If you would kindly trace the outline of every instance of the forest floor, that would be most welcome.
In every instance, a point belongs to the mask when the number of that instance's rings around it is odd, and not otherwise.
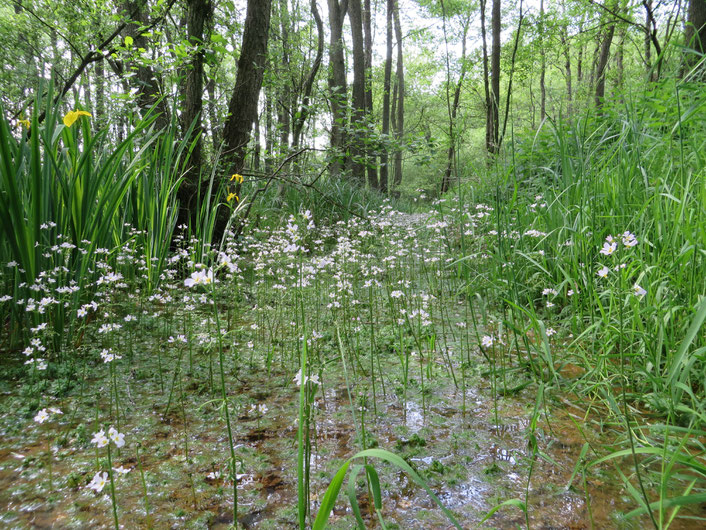
[[[281,227],[262,229],[215,260],[220,270],[215,291],[200,279],[186,287],[183,271],[196,270],[188,249],[176,255],[159,291],[146,297],[126,279],[104,282],[97,310],[86,315],[71,351],[62,352],[45,372],[16,381],[24,360],[19,352],[0,383],[0,526],[11,528],[100,528],[114,525],[109,483],[98,492],[91,479],[112,466],[119,525],[125,528],[225,528],[232,524],[233,490],[228,471],[229,445],[220,386],[221,353],[237,463],[239,525],[244,528],[297,528],[297,460],[300,388],[295,380],[306,340],[308,385],[312,395],[309,416],[309,502],[311,517],[316,515],[324,492],[341,463],[363,448],[380,447],[401,455],[424,479],[465,529],[476,526],[493,506],[511,498],[525,503],[532,528],[643,528],[644,519],[620,519],[632,506],[613,465],[583,467],[584,446],[608,447],[619,432],[607,430],[595,406],[589,414],[576,396],[552,394],[536,398],[541,389],[525,374],[519,360],[503,344],[504,332],[490,310],[480,307],[457,274],[449,246],[449,223],[434,214],[402,214],[387,207],[369,219],[318,227],[303,213]],[[381,513],[388,528],[446,528],[452,526],[427,493],[399,470],[371,461],[379,472],[383,493]],[[525,524],[525,514],[516,506],[506,505],[481,526],[512,529]],[[352,528],[356,520],[347,498],[341,494],[328,524],[333,528]],[[124,435],[124,446],[93,444],[96,432],[112,427]],[[378,523],[364,486],[356,491],[366,525]],[[36,411],[50,406],[61,410],[40,423]],[[572,378],[571,365],[561,366],[562,377]],[[563,342],[557,338],[553,348],[560,353]]]

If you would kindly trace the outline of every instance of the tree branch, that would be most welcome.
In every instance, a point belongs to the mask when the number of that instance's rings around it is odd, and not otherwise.
[[[125,29],[131,19],[139,11],[139,5],[122,23],[118,25],[114,32],[102,42],[98,45],[97,49],[90,52],[84,57],[79,65],[70,77],[65,82],[60,92],[54,99],[54,105],[69,91],[75,82],[89,65],[110,56],[118,50],[118,46],[114,46],[105,51],[100,51],[110,45],[113,40]],[[143,32],[150,30],[159,24],[166,16],[176,2],[176,0],[170,0],[162,14],[158,17],[149,25],[142,29]],[[38,118],[39,122],[43,121],[46,115],[45,109]],[[19,116],[19,110],[15,117]]]

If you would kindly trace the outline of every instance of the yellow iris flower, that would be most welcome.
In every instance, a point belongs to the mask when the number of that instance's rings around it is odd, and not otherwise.
[[[243,176],[239,174],[235,173],[237,174],[233,174],[230,178],[230,181],[236,180],[237,183],[242,184],[244,180]]]
[[[68,112],[63,119],[63,122],[66,127],[71,127],[76,120],[81,116],[85,116],[92,117],[90,113],[80,110],[74,110]]]
[[[28,129],[30,128],[31,124],[29,120],[25,119],[19,119],[18,121],[18,125],[21,125]]]
[[[235,193],[231,192],[227,197],[227,202],[231,202],[231,201],[234,197],[236,200],[236,202],[239,202],[239,198],[238,197]]]

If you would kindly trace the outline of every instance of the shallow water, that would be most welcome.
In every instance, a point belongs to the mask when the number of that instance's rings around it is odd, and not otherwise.
[[[461,413],[462,392],[440,376],[422,404],[418,390],[409,390],[407,403],[391,392],[392,380],[373,405],[369,389],[365,423],[367,444],[391,450],[405,457],[424,477],[466,528],[477,524],[492,506],[508,498],[525,499],[531,453],[525,436],[532,410],[532,395],[498,398],[499,423],[495,422],[493,402],[481,380],[466,390],[467,413]],[[130,528],[202,527],[225,528],[232,523],[232,487],[222,478],[209,478],[209,473],[226,472],[227,438],[220,413],[207,403],[211,396],[186,391],[166,419],[162,415],[167,401],[153,377],[143,380],[126,376],[125,414],[121,429],[129,442],[113,460],[132,470],[116,482],[121,527]],[[68,412],[55,423],[38,426],[7,411],[21,398],[3,395],[2,446],[0,453],[0,525],[11,528],[64,527],[68,528],[109,527],[113,524],[109,499],[84,488],[95,471],[95,451],[80,432],[91,434],[95,409],[106,406],[93,393],[66,398],[59,407]],[[298,388],[290,382],[289,373],[252,370],[233,381],[230,393],[241,402],[266,404],[269,410],[262,416],[249,413],[242,405],[234,423],[238,457],[242,460],[239,478],[239,523],[245,528],[287,528],[296,526],[296,419],[298,408]],[[591,519],[579,475],[571,489],[565,488],[585,440],[564,410],[542,416],[536,430],[540,451],[549,458],[535,460],[528,495],[530,525],[534,528],[591,528]],[[318,508],[318,501],[338,465],[362,448],[351,418],[349,395],[341,375],[331,370],[315,400],[312,426],[311,493],[313,514]],[[449,523],[424,491],[400,472],[378,465],[384,490],[383,514],[387,523],[402,528],[447,528]],[[641,528],[645,520],[619,521],[618,513],[632,508],[609,471],[588,476],[587,486],[594,528]],[[524,515],[516,508],[505,507],[485,523],[485,527],[510,528],[524,525]],[[342,495],[330,520],[332,527],[347,528],[354,524],[349,505]],[[139,441],[141,466],[145,474],[150,516],[146,515],[136,450]],[[51,490],[47,462],[47,439],[53,442]],[[354,404],[359,402],[361,387],[351,388]],[[588,442],[597,442],[600,433],[587,430]],[[185,388],[200,388],[189,381],[184,375]],[[361,506],[370,506],[360,489]],[[198,368],[207,370],[203,358]],[[369,523],[375,521],[368,508]]]

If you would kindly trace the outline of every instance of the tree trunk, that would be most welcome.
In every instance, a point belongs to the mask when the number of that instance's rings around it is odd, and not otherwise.
[[[394,4],[393,0],[387,0],[386,5],[386,55],[384,67],[383,96],[382,119],[382,130],[383,144],[380,156],[380,165],[379,186],[382,192],[387,192],[389,173],[389,153],[388,148],[389,144],[388,140],[390,129],[390,99],[393,45],[393,14]]]
[[[317,29],[317,51],[304,87],[302,102],[301,106],[296,114],[293,126],[293,139],[292,143],[294,150],[299,147],[301,140],[301,134],[310,112],[310,100],[315,80],[323,58],[324,40],[324,34],[323,23],[318,11],[316,0],[311,0],[310,5]]]
[[[265,172],[266,174],[270,174],[273,168],[274,161],[273,160],[274,131],[273,114],[273,89],[267,90],[266,88],[265,93]]]
[[[359,182],[364,182],[365,174],[365,156],[364,137],[366,126],[365,60],[363,34],[362,8],[360,0],[349,0],[349,16],[351,28],[353,55],[352,120],[353,134],[351,139],[352,177]]]
[[[489,154],[497,154],[499,145],[499,102],[500,82],[501,20],[500,0],[493,0],[492,4],[491,21],[492,39],[490,100],[488,103],[488,113],[486,125],[486,146]]]
[[[373,116],[373,111],[372,71],[372,50],[371,9],[370,0],[364,0],[363,21],[365,65],[365,103],[366,115],[369,120]],[[371,188],[379,188],[375,149],[366,149],[366,166],[368,183]]]
[[[595,101],[596,109],[601,110],[604,101],[605,89],[605,82],[607,66],[610,55],[610,49],[615,29],[615,23],[611,23],[607,30],[600,47],[600,52],[596,69],[596,78]]]
[[[487,41],[486,16],[486,8],[487,4],[486,0],[480,0],[480,14],[482,41],[483,80],[484,88],[485,103],[486,119],[486,149],[487,151],[490,144],[489,137],[490,130],[489,126],[490,120],[490,114],[491,98],[489,74],[489,61]],[[530,96],[532,97],[531,85],[530,87]],[[534,125],[534,111],[533,113],[533,127]]]
[[[227,174],[242,172],[252,125],[257,115],[258,103],[267,57],[267,47],[271,6],[271,0],[248,0],[241,53],[238,62],[235,84],[228,108],[229,114],[225,122],[224,133],[225,154],[228,166]],[[239,190],[239,185],[236,189],[236,195]]]
[[[404,109],[405,85],[403,61],[402,35],[399,12],[398,0],[393,0],[393,19],[397,44],[396,86],[396,118],[394,126],[396,146],[394,168],[395,166],[394,183],[396,187],[400,185],[402,180],[402,143],[404,135]]]
[[[686,29],[685,34],[685,42],[687,47],[693,49],[697,54],[702,55],[706,52],[706,0],[689,0]],[[688,64],[695,64],[699,59],[698,55],[690,54],[687,60]]]
[[[460,94],[466,71],[466,43],[468,31],[470,23],[470,18],[467,18],[464,22],[462,44],[461,69],[458,80],[455,86],[453,97],[453,101],[450,101],[449,92],[448,92],[451,81],[450,65],[448,59],[448,44],[446,49],[447,69],[447,103],[449,118],[449,146],[447,152],[447,163],[441,185],[441,193],[445,193],[450,189],[452,172],[453,170],[456,152],[455,148],[457,139],[456,124],[456,120],[460,99]],[[445,42],[447,42],[446,23],[446,18],[444,5],[442,0],[441,4],[443,15],[443,29]]]
[[[565,60],[565,73],[567,97],[567,118],[570,119],[572,112],[572,74],[570,52],[570,48],[568,40],[568,31],[566,26],[562,26],[560,37],[563,52]]]
[[[284,160],[289,154],[289,141],[291,129],[291,122],[292,94],[290,78],[290,66],[289,51],[290,47],[289,36],[289,29],[290,19],[288,7],[288,0],[279,0],[279,9],[280,34],[282,53],[281,62],[278,67],[280,80],[285,81],[279,84],[279,98],[277,108],[278,126],[280,138],[279,139],[279,153],[280,159]]]
[[[220,136],[218,133],[218,127],[219,121],[217,115],[215,101],[216,103],[215,86],[215,80],[211,77],[206,84],[206,91],[208,95],[208,99],[207,103],[209,119],[209,127],[211,136],[212,148],[213,153],[217,153],[219,149],[219,140]]]
[[[651,52],[651,41],[649,32],[645,32],[644,41],[644,55],[646,71],[646,78],[648,82],[653,80]],[[652,0],[645,0],[643,4],[645,8],[645,28],[649,28],[651,18]]]
[[[162,90],[160,81],[152,68],[138,61],[136,65],[137,74],[136,79],[138,87],[137,98],[138,107],[143,115],[156,105],[158,115],[155,123],[158,128],[166,128],[170,122],[169,110],[166,99],[162,97]],[[132,47],[136,50],[149,48],[148,38],[140,30],[140,26],[148,25],[148,17],[144,0],[126,0],[125,7],[128,13],[134,13],[133,20],[136,24],[127,24],[125,35],[133,39]]]
[[[543,122],[546,118],[546,88],[545,84],[546,68],[546,52],[545,52],[543,39],[544,33],[544,0],[540,0],[540,12],[539,29],[538,29],[540,37],[539,41],[540,49],[540,95],[541,99],[540,108],[540,121]]]
[[[583,56],[584,46],[579,46],[577,58],[577,81],[580,86],[584,79],[583,74],[584,74],[583,69]],[[581,36],[583,32],[583,24],[580,20],[578,26],[578,32]]]
[[[260,118],[257,114],[254,124],[254,130],[253,130],[255,142],[254,151],[252,159],[253,169],[256,173],[260,171],[261,148],[260,139],[261,135],[260,126]]]
[[[330,166],[330,174],[335,177],[340,176],[347,163],[347,158],[345,151],[347,140],[346,130],[347,126],[347,86],[343,39],[342,34],[343,23],[347,7],[347,0],[328,0],[330,35],[329,57],[330,73],[328,82],[330,95],[330,102],[332,117],[330,144],[333,156]]]
[[[615,91],[616,98],[622,92],[624,77],[624,44],[626,33],[626,27],[622,24],[618,32],[618,47],[616,55],[616,61],[617,77]]]
[[[212,11],[210,0],[187,0],[186,24],[189,43],[197,49],[186,67],[182,95],[181,131],[184,135],[193,124],[188,142],[195,141],[190,160],[190,166],[185,179],[179,189],[179,197],[183,207],[188,211],[194,211],[189,203],[194,195],[194,191],[200,184],[200,180],[202,161],[202,122],[204,82],[204,33]]]

